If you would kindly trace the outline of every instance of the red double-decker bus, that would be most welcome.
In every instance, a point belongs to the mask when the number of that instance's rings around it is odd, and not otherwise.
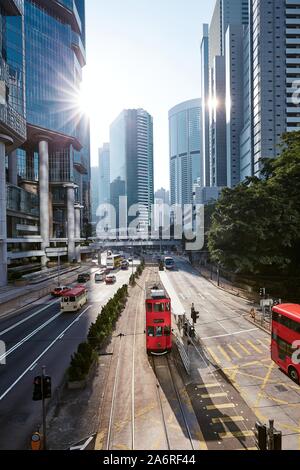
[[[272,322],[272,332],[271,355],[273,361],[285,372],[286,372],[293,381],[300,384],[300,355],[299,351],[300,347],[300,305],[292,304],[284,304],[273,307]]]
[[[171,318],[171,301],[164,288],[161,284],[148,284],[146,287],[146,346],[148,354],[161,355],[165,354],[171,351],[172,345]]]

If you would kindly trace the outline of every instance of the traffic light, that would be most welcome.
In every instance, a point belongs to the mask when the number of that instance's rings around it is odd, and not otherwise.
[[[266,293],[266,289],[264,288],[260,288],[260,297],[265,297]]]
[[[274,450],[282,450],[282,432],[278,431],[275,431],[273,435],[274,443],[274,447],[273,445]]]
[[[255,437],[256,445],[258,449],[263,451],[267,450],[267,427],[259,422],[256,422],[255,427]]]
[[[197,323],[197,319],[199,319],[199,312],[197,312],[193,307],[191,310],[191,317],[193,321],[194,325],[195,324]]]
[[[43,391],[44,399],[48,399],[51,398],[52,395],[51,390],[51,377],[47,376],[46,375],[43,379]]]
[[[34,387],[33,392],[33,401],[41,401],[43,397],[42,390],[42,377],[40,376],[36,376],[33,383]]]

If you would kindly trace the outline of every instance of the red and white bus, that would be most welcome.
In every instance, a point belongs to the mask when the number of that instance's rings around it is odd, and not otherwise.
[[[146,348],[148,354],[161,355],[165,354],[171,351],[172,345],[171,316],[171,301],[164,288],[161,284],[148,284],[146,287]]]
[[[273,307],[272,322],[272,332],[271,355],[273,361],[296,383],[300,384],[300,305],[292,304],[284,304]]]
[[[87,290],[86,288],[82,286],[78,286],[78,287],[71,289],[64,293],[64,294],[61,300],[61,310],[64,312],[76,312],[80,310],[87,302]]]

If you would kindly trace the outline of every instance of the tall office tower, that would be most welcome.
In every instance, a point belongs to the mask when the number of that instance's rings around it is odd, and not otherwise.
[[[160,189],[156,191],[154,196],[155,200],[160,200],[162,204],[170,205],[170,192],[163,188]]]
[[[132,109],[123,111],[111,125],[110,130],[110,202],[115,208],[117,217],[116,224],[116,229],[123,229],[135,219],[136,219],[139,212],[140,226],[141,230],[148,230],[151,220],[151,207],[154,201],[153,168],[153,119],[144,109]],[[119,218],[119,204],[121,196],[127,196],[127,207],[123,208],[122,213],[122,219]],[[128,210],[135,205],[137,209],[128,215]]]
[[[226,47],[226,33],[229,25],[247,25],[249,21],[249,13],[248,0],[217,0],[209,30],[209,55],[210,83],[209,87],[210,119],[210,167],[211,171],[210,178],[210,185],[215,187],[227,185],[227,144],[226,139],[227,135],[226,120],[226,65],[225,61]]]
[[[80,260],[80,249],[81,229],[88,226],[90,215],[90,165],[89,124],[79,111],[77,103],[81,78],[81,70],[85,63],[85,27],[84,0],[65,1],[24,0],[26,92],[27,141],[18,147],[16,155],[17,167],[11,177],[18,186],[10,189],[12,201],[26,201],[27,208],[24,214],[24,205],[15,203],[14,209],[8,212],[8,236],[11,240],[8,251],[8,258],[12,264],[22,263],[23,260],[39,259],[44,267],[51,258],[55,259],[58,255],[67,256],[69,261]],[[24,3],[19,1],[6,3]],[[59,242],[60,248],[56,248]]]
[[[253,140],[253,165],[254,175],[259,176],[262,168],[261,158],[276,157],[280,151],[278,147],[283,133],[287,131],[300,130],[299,104],[293,104],[292,96],[294,91],[299,87],[295,81],[299,80],[300,59],[299,54],[300,43],[299,34],[299,20],[300,2],[289,0],[273,0],[272,2],[256,0],[251,0],[251,34],[250,45],[252,52],[251,68],[252,82],[252,118]]]
[[[194,99],[177,105],[169,111],[169,129],[170,151],[170,171],[171,205],[179,204],[177,205],[191,204],[193,200],[193,184],[203,178],[201,170],[203,165],[201,164],[202,158],[202,108],[200,99]]]
[[[251,106],[252,98],[252,49],[250,46],[250,25],[244,28],[242,46],[243,44],[243,116],[242,123],[243,127],[240,136],[240,181],[244,181],[245,178],[253,176],[253,151],[252,112],[252,104]]]
[[[91,167],[91,221],[94,229],[95,227],[96,229],[97,219],[97,215],[96,217],[98,206],[99,208],[99,194],[100,190],[99,185],[99,168],[97,167]]]
[[[17,198],[12,197],[12,192],[17,183],[16,174],[17,161],[15,149],[26,140],[25,99],[24,27],[24,5],[23,0],[13,0],[0,3],[0,286],[5,286],[7,282],[7,253],[9,241],[7,237],[7,209],[14,210],[17,204]],[[8,172],[10,186],[6,186],[6,155],[8,155]],[[29,209],[30,201],[23,199],[24,212]]]
[[[99,178],[98,182],[99,190],[99,199],[98,204],[105,204],[110,202],[110,148],[109,143],[104,143],[102,148],[99,149]]]
[[[226,34],[225,48],[226,72],[226,123],[227,163],[227,186],[232,188],[240,183],[240,138],[243,127],[244,110],[243,93],[243,70],[244,63],[243,60],[243,32],[244,27],[241,25],[229,25]]]
[[[202,111],[202,172],[203,180],[201,183],[204,187],[210,186],[210,164],[209,141],[209,108],[210,104],[209,97],[209,27],[206,23],[203,26],[203,32],[200,50],[201,58],[201,89]]]

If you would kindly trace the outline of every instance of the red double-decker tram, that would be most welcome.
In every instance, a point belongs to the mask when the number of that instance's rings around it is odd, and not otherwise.
[[[152,284],[146,284],[146,346],[148,354],[159,355],[165,354],[171,351],[172,345],[171,322],[171,301],[162,284]]]

